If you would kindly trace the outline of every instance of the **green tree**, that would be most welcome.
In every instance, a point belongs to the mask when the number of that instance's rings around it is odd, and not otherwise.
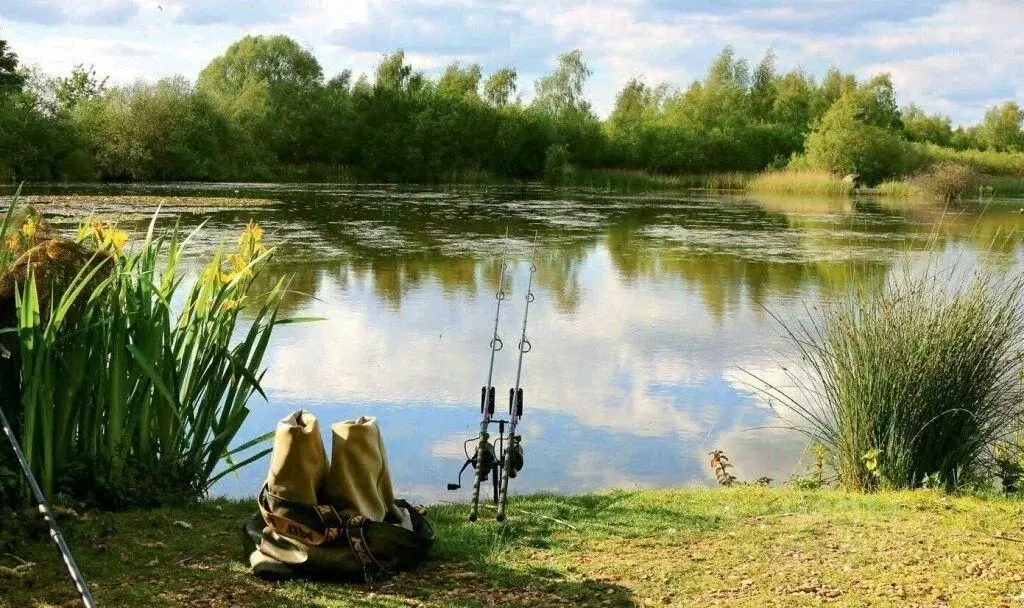
[[[775,69],[775,55],[773,51],[769,51],[755,69],[749,93],[751,114],[757,119],[767,120],[771,117],[778,94],[778,79]]]
[[[479,87],[482,76],[480,65],[475,63],[463,69],[457,61],[448,66],[439,79],[437,85],[437,89],[440,94],[455,98],[468,99],[479,99]]]
[[[1024,124],[1024,115],[1019,105],[1012,100],[1002,105],[993,106],[986,111],[979,132],[981,142],[989,148],[999,151],[1013,150],[1024,146],[1024,134],[1022,134],[1022,124]]]
[[[99,79],[93,65],[86,69],[83,64],[78,64],[67,77],[58,77],[55,82],[55,101],[58,111],[71,112],[82,100],[96,98],[103,94],[106,89],[107,77]]]
[[[809,166],[838,174],[858,173],[870,184],[891,176],[903,173],[906,151],[904,141],[892,131],[868,121],[859,95],[855,92],[846,94],[835,102],[814,130],[809,134],[805,143],[805,150]]]
[[[323,78],[322,69],[314,56],[286,35],[269,36],[246,36],[229,46],[225,53],[212,61],[200,72],[197,87],[223,107],[229,118],[249,133],[254,141],[265,141],[270,153],[280,161],[297,162],[309,160],[310,141],[320,136],[312,129],[316,122],[309,120],[309,110],[320,107],[318,98]]]
[[[903,112],[904,134],[908,141],[930,143],[942,146],[951,146],[953,138],[953,130],[949,118],[940,114],[927,115],[918,105],[911,103]]]
[[[517,90],[517,73],[515,69],[511,68],[502,68],[493,73],[486,81],[484,85],[484,96],[488,103],[497,108],[501,108],[509,104],[515,95]]]
[[[569,112],[573,112],[586,114],[590,113],[590,103],[583,96],[584,87],[592,72],[586,63],[580,50],[573,50],[558,57],[557,65],[553,72],[536,80],[533,107],[556,116]]]
[[[8,48],[8,44],[6,40],[0,39],[0,95],[8,94],[20,91],[25,82],[26,76],[18,71],[18,59],[16,54]]]
[[[903,128],[902,117],[895,98],[895,92],[891,77],[887,72],[875,76],[857,89],[857,100],[860,110],[860,119],[866,123],[887,129],[899,130]]]
[[[857,83],[855,76],[851,74],[844,74],[838,69],[833,67],[828,70],[812,103],[811,110],[811,121],[817,121],[827,112],[836,101],[844,95],[856,91]]]
[[[668,91],[667,85],[651,88],[638,78],[632,78],[617,95],[614,108],[606,124],[609,134],[619,147],[627,163],[634,166],[639,165],[646,130],[652,126],[658,118]]]

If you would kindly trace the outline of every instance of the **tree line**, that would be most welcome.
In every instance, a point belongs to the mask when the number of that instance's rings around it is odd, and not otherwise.
[[[349,69],[327,79],[316,57],[287,36],[245,36],[208,64],[193,82],[181,76],[112,87],[91,68],[79,66],[66,76],[53,77],[22,67],[6,42],[0,39],[0,179],[89,181],[334,179],[338,177],[393,181],[453,181],[476,175],[527,180],[558,175],[570,167],[632,169],[663,173],[699,173],[807,166],[839,173],[858,172],[870,181],[912,172],[927,162],[926,147],[1007,152],[1024,150],[1021,108],[1013,101],[990,109],[978,125],[954,128],[948,116],[926,113],[915,105],[898,108],[892,81],[886,73],[863,81],[833,68],[819,81],[801,69],[779,72],[771,51],[753,68],[727,47],[710,66],[705,77],[683,89],[633,78],[618,92],[612,113],[605,121],[597,117],[583,92],[592,71],[579,50],[561,54],[551,72],[534,82],[531,102],[522,101],[517,70],[506,67],[485,76],[479,65],[452,64],[436,79],[412,68],[402,50],[383,56],[372,75],[355,78]]]

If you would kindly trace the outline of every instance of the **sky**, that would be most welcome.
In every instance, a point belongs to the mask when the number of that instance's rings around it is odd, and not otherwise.
[[[891,73],[902,105],[914,101],[929,111],[947,113],[957,124],[978,122],[989,105],[1013,99],[1024,103],[1024,0],[782,0],[774,3],[751,0],[547,0],[541,3],[528,0],[277,0],[0,0],[0,38],[7,39],[23,63],[61,74],[78,64],[93,65],[114,84],[181,74],[194,80],[199,71],[234,40],[246,34],[286,33],[315,54],[328,77],[347,68],[357,73],[370,72],[385,52],[403,48],[414,67],[435,75],[453,61],[480,63],[485,73],[510,65],[519,70],[522,97],[529,99],[535,79],[550,69],[559,53],[579,47],[595,72],[586,90],[598,115],[607,116],[616,93],[631,76],[681,87],[702,76],[711,60],[728,44],[753,65],[771,48],[781,69],[799,66],[820,77],[831,65],[866,76],[885,71]]]

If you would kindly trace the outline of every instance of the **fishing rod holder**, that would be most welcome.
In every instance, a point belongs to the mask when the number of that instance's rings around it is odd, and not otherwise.
[[[467,457],[459,471],[457,483],[447,483],[447,490],[452,491],[461,489],[461,478],[466,469],[471,467],[475,471],[481,471],[481,481],[491,479],[493,488],[493,502],[497,505],[499,498],[499,485],[502,471],[506,462],[506,450],[508,453],[509,477],[514,479],[524,465],[524,458],[521,443],[521,435],[506,434],[506,425],[510,427],[512,420],[498,419],[490,419],[487,423],[488,428],[492,425],[498,425],[497,442],[497,449],[488,434],[487,440],[483,443],[482,455],[479,445],[471,456],[467,453]],[[509,418],[518,420],[523,415],[523,389],[509,388]],[[488,392],[487,387],[481,387],[481,413],[494,414],[496,391],[493,385]],[[480,438],[474,435],[465,445]]]

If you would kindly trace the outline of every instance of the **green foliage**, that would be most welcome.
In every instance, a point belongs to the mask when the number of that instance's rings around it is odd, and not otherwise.
[[[904,135],[908,141],[933,144],[948,147],[952,145],[954,135],[950,119],[940,114],[927,115],[921,108],[914,104],[910,104],[903,113]]]
[[[881,119],[877,110],[863,107],[861,95],[847,94],[840,98],[824,116],[813,132],[807,137],[806,148],[807,161],[811,167],[841,175],[857,172],[867,183],[875,183],[893,175],[901,174],[906,166],[906,144],[900,137],[884,127],[875,124]]]
[[[106,90],[107,77],[99,78],[93,66],[86,69],[83,64],[78,64],[67,77],[60,77],[56,79],[55,89],[54,93],[57,110],[63,112],[72,112],[80,102],[101,96]]]
[[[1024,146],[1024,133],[1021,128],[1024,124],[1024,113],[1016,102],[1011,101],[999,106],[994,106],[986,112],[978,134],[980,140],[986,147],[998,151],[1021,151]]]
[[[0,39],[0,96],[20,91],[26,80],[25,75],[18,71],[18,59],[16,54],[12,51],[8,49],[8,44],[6,40]]]
[[[517,70],[506,67],[485,75],[479,65],[453,63],[435,78],[413,68],[403,50],[383,55],[372,73],[355,76],[347,69],[325,81],[322,68],[311,52],[286,36],[247,36],[236,41],[202,70],[194,87],[181,77],[110,88],[92,67],[77,66],[69,75],[54,78],[18,71],[16,56],[0,46],[0,180],[211,180],[342,179],[427,182],[453,180],[468,175],[518,179],[542,179],[551,146],[563,146],[577,170],[622,169],[683,176],[804,169],[860,173],[869,183],[909,175],[941,158],[967,164],[992,175],[1024,176],[1024,163],[1011,158],[1020,146],[1020,108],[1011,103],[991,110],[984,125],[951,129],[948,117],[927,115],[913,104],[900,113],[891,79],[886,73],[862,81],[833,68],[819,81],[800,69],[781,72],[771,51],[753,68],[729,46],[712,62],[703,78],[680,88],[633,78],[618,92],[610,118],[599,120],[584,93],[592,71],[579,49],[560,55],[551,72],[536,79],[534,101],[524,106],[518,97]]]
[[[260,388],[262,360],[274,326],[283,322],[276,314],[284,288],[282,282],[257,299],[249,288],[271,253],[261,243],[262,230],[251,224],[240,237],[238,249],[228,254],[218,252],[191,286],[186,284],[179,265],[194,233],[181,240],[176,231],[158,237],[151,226],[145,240],[129,253],[125,248],[127,234],[95,220],[79,229],[79,245],[49,241],[46,247],[92,252],[72,267],[78,269],[71,279],[57,283],[44,282],[46,263],[31,264],[5,280],[15,283],[20,379],[20,401],[12,413],[19,422],[22,447],[47,496],[61,492],[82,500],[109,505],[142,504],[195,500],[220,476],[264,453],[232,461],[256,442],[228,449],[248,413],[246,403]],[[245,329],[239,322],[243,309],[247,317]]]
[[[791,378],[801,389],[798,394],[767,386],[766,393],[781,407],[802,419],[798,427],[827,449],[830,468],[837,471],[842,486],[865,491],[881,487],[911,488],[920,486],[930,474],[947,488],[981,476],[987,453],[1015,427],[1021,412],[1020,353],[1024,336],[1024,280],[1018,275],[1002,277],[982,273],[966,279],[953,270],[898,275],[881,291],[864,285],[849,299],[828,304],[821,319],[787,327],[809,381],[791,371]]]
[[[567,146],[563,144],[552,144],[548,149],[545,156],[544,171],[544,176],[547,181],[557,183],[562,181],[570,170],[570,157]]]
[[[498,108],[502,108],[510,103],[515,95],[517,90],[517,80],[518,76],[516,70],[512,68],[502,68],[493,73],[486,81],[484,85],[484,98],[492,105]]]

